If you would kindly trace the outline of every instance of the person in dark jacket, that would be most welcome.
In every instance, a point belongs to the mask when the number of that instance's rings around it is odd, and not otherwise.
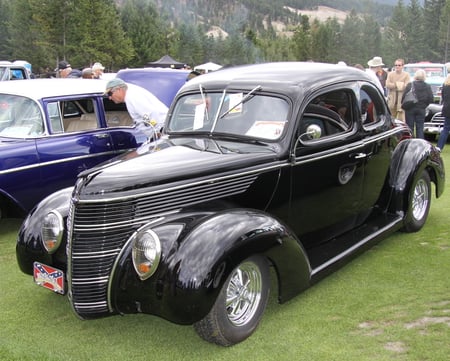
[[[411,88],[412,84],[414,87],[414,91],[416,95],[418,102],[411,108],[405,111],[405,118],[407,124],[410,128],[414,135],[415,133],[416,138],[424,138],[424,130],[425,110],[428,105],[433,102],[433,95],[432,90],[430,85],[425,82],[426,76],[426,72],[422,69],[418,69],[415,74],[412,82],[408,83],[405,88],[402,99],[402,103],[405,95]]]
[[[443,85],[442,91],[442,95],[441,99],[442,107],[441,113],[445,118],[444,122],[444,126],[441,130],[439,138],[438,137],[437,147],[440,151],[443,149],[447,141],[448,136],[450,131],[450,73],[446,78]]]

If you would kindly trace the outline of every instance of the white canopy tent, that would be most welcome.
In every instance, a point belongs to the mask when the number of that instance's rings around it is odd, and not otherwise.
[[[213,62],[209,62],[204,64],[198,65],[194,67],[194,71],[204,72],[206,73],[212,71],[218,70],[218,69],[222,68],[222,66],[214,63]]]

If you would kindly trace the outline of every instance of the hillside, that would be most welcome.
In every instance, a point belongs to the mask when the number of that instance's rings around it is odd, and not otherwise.
[[[250,28],[254,31],[265,31],[269,22],[277,33],[286,32],[287,28],[298,25],[302,16],[307,15],[311,21],[315,19],[323,21],[329,18],[337,18],[340,23],[344,21],[347,14],[352,10],[360,14],[368,14],[375,19],[382,25],[388,20],[392,10],[392,6],[387,4],[381,5],[370,0],[241,0],[154,0],[156,7],[163,14],[173,23],[177,24],[184,23],[197,26],[203,26],[206,33],[211,30],[215,33],[228,34]],[[397,0],[377,0],[387,2],[397,2]]]

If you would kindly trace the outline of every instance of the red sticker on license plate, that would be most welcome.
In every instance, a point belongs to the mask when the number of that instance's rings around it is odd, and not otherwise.
[[[54,292],[61,294],[65,294],[64,285],[64,273],[60,270],[47,265],[42,264],[38,262],[34,262],[34,267],[33,276],[35,283]]]

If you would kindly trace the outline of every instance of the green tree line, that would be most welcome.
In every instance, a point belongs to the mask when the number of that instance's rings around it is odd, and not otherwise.
[[[351,10],[343,23],[334,18],[320,22],[307,16],[287,10],[281,1],[248,0],[244,1],[218,0],[123,0],[119,1],[109,0],[0,0],[0,60],[26,60],[33,65],[33,71],[39,73],[54,69],[58,62],[64,59],[70,61],[73,67],[84,68],[100,60],[110,72],[127,67],[142,67],[148,62],[157,60],[165,54],[192,66],[209,61],[227,65],[272,61],[321,61],[334,63],[341,61],[351,64],[360,63],[364,65],[374,56],[382,56],[385,64],[392,65],[396,58],[404,58],[407,62],[422,61],[448,62],[450,57],[450,0],[424,0],[423,5],[417,0],[412,0],[407,4],[400,0],[392,7],[383,5],[384,9],[391,9],[388,17],[378,9],[368,12],[373,4],[364,0],[365,12]],[[207,33],[215,24],[227,32],[220,36],[212,36]],[[279,32],[276,24],[285,24],[284,32]],[[289,1],[289,6],[298,6],[302,1]]]

